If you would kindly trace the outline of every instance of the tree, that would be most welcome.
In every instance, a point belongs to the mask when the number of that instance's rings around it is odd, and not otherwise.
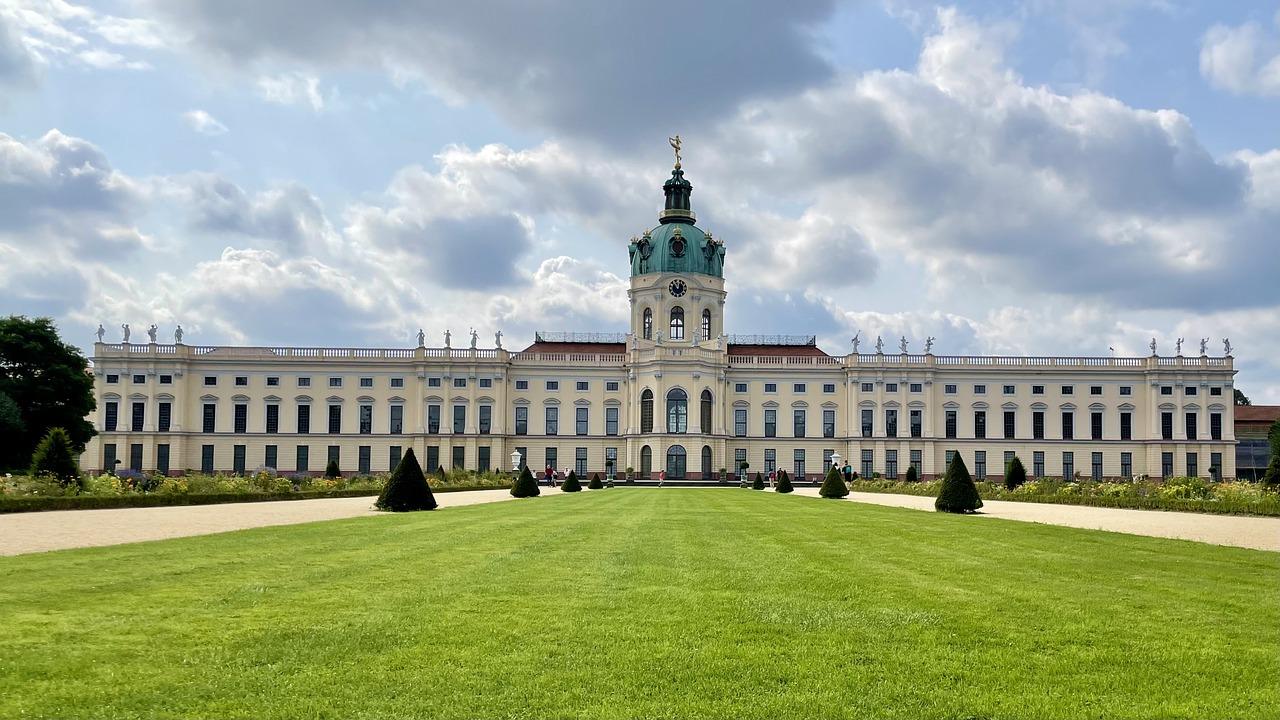
[[[1006,469],[1004,480],[1004,485],[1006,489],[1011,491],[1016,489],[1026,482],[1026,473],[1025,468],[1019,457],[1015,455]]]
[[[960,453],[956,452],[945,473],[939,495],[935,502],[935,509],[942,512],[959,513],[969,513],[975,511],[983,505],[981,498]]]
[[[78,483],[80,479],[80,472],[72,450],[70,438],[62,428],[55,427],[49,430],[37,447],[32,456],[29,474],[33,477],[50,475],[58,479],[61,484],[65,486]]]
[[[1268,438],[1270,446],[1270,460],[1262,479],[1263,483],[1270,486],[1280,486],[1280,420],[1276,420],[1271,426],[1268,433]]]
[[[539,495],[540,491],[536,481],[529,469],[526,465],[521,471],[517,479],[510,492],[512,496],[518,498],[535,497]]]
[[[757,490],[761,490],[765,489],[766,485],[762,475],[758,470],[755,475],[754,480],[752,485],[752,489]]]
[[[590,489],[603,489],[604,485],[601,480],[599,473],[593,473],[587,487]]]
[[[331,458],[327,463],[324,475],[328,478],[336,478],[341,475],[337,461]],[[417,464],[415,459],[415,465]],[[419,472],[421,469],[419,466]]]
[[[437,503],[412,448],[409,448],[392,473],[374,506],[381,510],[395,512],[433,510],[439,507]]]
[[[909,483],[914,483],[918,481],[918,474],[914,465],[909,465],[906,474],[905,480]]]
[[[86,442],[97,433],[86,418],[96,407],[93,389],[93,378],[88,369],[88,360],[73,346],[61,341],[51,318],[28,319],[22,316],[0,317],[0,394],[8,397],[17,408],[17,417],[8,403],[0,403],[0,428],[7,424],[4,440],[0,444],[0,470],[24,469],[40,440],[54,427],[63,428],[69,440],[73,456],[83,453]]]
[[[785,470],[779,470],[777,476],[775,487],[775,491],[779,493],[789,493],[793,492],[793,487],[788,475]]]
[[[1249,406],[1252,404],[1249,398],[1240,390],[1237,388],[1233,390],[1234,400],[1234,404],[1238,406]]]
[[[844,481],[839,471],[835,467],[831,467],[828,471],[822,485],[819,490],[819,495],[824,498],[835,499],[840,499],[849,495],[849,487]]]
[[[582,488],[581,484],[573,470],[570,470],[561,487],[562,492],[580,492]]]

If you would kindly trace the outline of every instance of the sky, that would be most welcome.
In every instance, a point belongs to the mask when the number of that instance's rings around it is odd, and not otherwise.
[[[1146,356],[1153,337],[1161,354],[1198,354],[1202,337],[1215,357],[1230,337],[1241,389],[1257,403],[1280,401],[1280,2],[1161,0],[1011,0],[940,5],[912,0],[657,3],[494,0],[471,2],[260,0],[0,0],[0,313],[53,316],[67,341],[89,350],[100,322],[114,343],[129,322],[135,343],[156,322],[163,343],[181,323],[186,343],[406,347],[423,327],[432,346],[476,328],[485,347],[501,329],[507,348],[523,348],[537,330],[626,331],[627,242],[654,224],[673,159],[666,138],[679,133],[699,224],[726,242],[727,328],[730,332],[814,334],[827,352],[845,354],[855,333],[919,351],[930,336],[937,354]]]

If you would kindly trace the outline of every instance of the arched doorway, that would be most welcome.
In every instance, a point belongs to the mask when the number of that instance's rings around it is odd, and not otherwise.
[[[701,470],[703,479],[710,479],[714,476],[712,466],[712,448],[708,445],[704,445],[701,452]]]
[[[667,479],[684,479],[686,476],[686,451],[681,445],[673,445],[668,448],[666,465]]]
[[[667,393],[667,433],[686,433],[688,424],[688,395],[683,389],[674,388]]]
[[[640,476],[643,480],[649,478],[652,470],[652,451],[649,445],[645,445],[641,447],[640,456]]]

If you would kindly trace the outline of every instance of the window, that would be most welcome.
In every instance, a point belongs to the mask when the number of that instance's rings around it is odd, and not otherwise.
[[[1032,385],[1032,395],[1044,395],[1045,390],[1045,386],[1041,385]]]
[[[745,393],[748,391],[748,387],[747,383],[735,383],[735,393]]]
[[[640,419],[641,425],[640,433],[651,433],[653,429],[654,399],[652,390],[646,388],[641,395],[641,415]]]
[[[217,376],[205,376],[202,383],[206,386],[216,386],[217,382]]]
[[[665,467],[667,472],[668,479],[681,479],[685,478],[686,464],[686,451],[681,445],[672,445],[667,449],[666,463]]]
[[[528,390],[529,385],[527,380],[515,380],[515,388],[518,390]]]
[[[578,435],[588,435],[588,413],[589,409],[585,407],[575,408],[575,433]]]
[[[1173,395],[1173,386],[1160,386],[1160,394],[1163,396],[1169,396]]]
[[[131,409],[131,431],[140,433],[143,429],[145,417],[145,402],[133,402]]]
[[[307,377],[297,377],[297,387],[310,387],[311,382],[311,378]]]
[[[215,432],[216,411],[216,405],[212,403],[206,403],[203,405],[202,422],[202,432],[207,433],[211,433]]]
[[[337,434],[341,433],[341,405],[333,404],[328,405],[328,434]]]
[[[170,431],[171,425],[171,419],[172,411],[170,402],[160,402],[158,405],[158,423],[157,430],[160,432],[166,432]]]
[[[1195,386],[1184,386],[1184,394],[1187,396],[1196,396],[1198,388]]]
[[[131,469],[137,472],[141,472],[143,459],[143,445],[139,443],[130,444],[130,461],[129,465]]]
[[[467,407],[464,405],[453,405],[452,432],[455,434],[462,434],[466,432],[466,415]]]
[[[986,393],[986,384],[975,384],[973,387],[973,392],[977,395],[981,395]]]
[[[687,394],[683,389],[674,388],[668,392],[666,399],[667,427],[667,433],[686,433],[688,422],[688,403]]]
[[[363,475],[368,475],[371,471],[371,446],[358,446],[358,474]]]
[[[793,475],[798,480],[803,480],[805,475],[805,463],[806,457],[805,450],[796,448],[793,452]]]
[[[273,444],[269,445],[266,445],[264,449],[264,466],[270,468],[278,468],[278,446]]]
[[[1173,440],[1173,412],[1161,412],[1161,438],[1164,440]]]
[[[825,449],[823,451],[823,472],[824,474],[829,471],[832,466],[832,460],[835,450]]]
[[[438,434],[440,430],[441,409],[439,404],[432,404],[427,406],[427,432],[430,434]]]
[[[1072,411],[1062,411],[1062,439],[1067,440],[1074,439],[1074,416]]]
[[[1003,471],[1006,476],[1009,474],[1009,469],[1012,462],[1016,455],[1015,451],[1005,451],[1003,459]]]
[[[619,391],[620,385],[619,381],[606,381],[606,392],[615,392]]]
[[[372,388],[374,384],[373,377],[360,377],[359,380],[359,387],[364,388]]]
[[[793,437],[802,438],[806,436],[806,411],[803,409],[793,409]]]
[[[644,340],[652,340],[653,316],[651,308],[645,308],[643,312],[643,327],[642,331]]]
[[[865,449],[861,451],[861,467],[862,465],[861,476],[865,479],[871,479],[873,475],[873,451],[871,450]]]
[[[704,309],[701,318],[701,334],[704,341],[710,340],[711,336],[711,314],[709,309]]]
[[[776,410],[772,409],[764,409],[764,437],[776,437]]]
[[[1045,473],[1044,468],[1044,451],[1033,451],[1033,476],[1038,478],[1043,477]]]
[[[587,447],[577,447],[575,450],[575,472],[578,477],[584,477],[587,472]]]
[[[922,383],[911,383],[909,386],[909,391],[912,393],[921,393],[923,387]]]
[[[1210,432],[1212,440],[1222,440],[1222,414],[1218,412],[1210,413]]]
[[[747,450],[743,448],[737,448],[735,451],[735,459],[734,468],[736,473],[740,479],[745,478],[745,467],[747,463]]]
[[[872,438],[873,430],[873,409],[866,408],[861,410],[860,415],[861,436],[865,438]]]
[[[334,388],[338,388],[342,387],[342,377],[330,377],[328,380],[329,387]]]
[[[1033,411],[1033,439],[1044,439],[1045,430],[1044,413],[1043,411]]]
[[[897,383],[887,383],[885,388],[886,392],[891,393],[897,393],[899,388]]]
[[[589,390],[589,381],[576,381],[576,391],[583,392]]]
[[[737,408],[734,412],[734,434],[738,437],[745,437],[747,434],[747,410],[744,408]]]
[[[806,391],[806,384],[802,383],[793,383],[793,394],[804,394]]]
[[[910,451],[909,460],[910,466],[915,469],[917,479],[921,479],[922,469],[922,450],[914,449]]]
[[[465,469],[465,446],[452,446],[451,468],[459,470]]]
[[[835,391],[836,385],[833,383],[824,383],[821,391],[825,394],[833,394]]]
[[[526,435],[528,432],[528,408],[524,406],[517,406],[515,409],[515,435]]]
[[[953,384],[944,384],[944,394],[956,394],[957,390],[957,385]]]
[[[236,376],[234,380],[234,385],[241,387],[248,386],[248,376]]]
[[[1120,440],[1132,440],[1132,412],[1120,412]]]
[[[265,378],[265,382],[266,386],[271,387],[275,387],[279,386],[279,376],[270,376]]]
[[[885,475],[887,479],[896,480],[898,475],[898,451],[893,449],[886,450],[885,465]]]
[[[243,475],[245,472],[246,458],[246,445],[233,445],[233,473],[237,475]]]
[[[776,449],[769,448],[764,450],[764,467],[763,469],[766,475],[773,473],[776,469]]]
[[[549,406],[544,409],[545,435],[558,435],[558,408],[553,406]]]
[[[442,378],[438,377],[431,377],[427,379],[428,387],[441,387],[442,383]]]
[[[389,385],[392,388],[404,388],[404,378],[398,377],[390,378]],[[397,445],[392,447],[398,447]],[[394,464],[392,467],[394,468]]]
[[[479,427],[478,429],[480,434],[490,434],[492,429],[492,413],[493,407],[490,405],[479,405]]]
[[[309,447],[304,445],[300,445],[296,447],[296,460],[295,467],[297,472],[308,472],[309,456]]]
[[[1197,414],[1194,412],[1186,412],[1184,419],[1186,438],[1188,440],[1196,440],[1198,436],[1197,433],[1198,429],[1197,424]]]
[[[559,381],[554,381],[549,380],[545,382],[545,391],[559,391]]]
[[[911,409],[909,412],[910,434],[912,438],[918,438],[922,437],[922,410],[918,409]]]
[[[359,434],[372,434],[373,405],[364,404],[359,406]]]
[[[1091,452],[1091,476],[1094,481],[1101,481],[1103,478],[1103,452]]]
[[[1090,387],[1090,396],[1101,396],[1103,393],[1103,387],[1095,385]]]
[[[467,388],[467,380],[465,377],[453,378],[453,388]]]
[[[1209,392],[1210,396],[1222,396],[1222,387],[1210,387]]]
[[[390,415],[389,430],[390,434],[394,434],[398,435],[403,433],[403,416],[404,406],[398,405],[390,405]],[[391,467],[394,469],[394,463]]]
[[[327,449],[327,462],[332,462],[336,464],[340,464],[341,453],[340,452],[340,446],[334,445],[329,445]]]
[[[426,460],[426,464],[427,472],[434,472],[440,469],[441,467],[439,459],[439,447],[433,445],[427,447]]]
[[[986,451],[979,450],[974,452],[974,477],[978,480],[985,480],[987,477]]]
[[[146,380],[146,376],[143,374],[133,374],[132,377],[132,384],[145,384]]]
[[[399,464],[402,458],[402,446],[397,445],[389,446],[388,461],[388,466],[393,472]]]
[[[1016,436],[1016,411],[1007,410],[1003,412],[1003,437],[1006,439],[1014,439]]]
[[[1061,388],[1061,395],[1074,395],[1074,386],[1068,385],[1062,385]]]
[[[170,445],[166,443],[162,443],[156,445],[156,471],[161,475],[167,475],[169,471],[170,459]]]
[[[605,407],[606,423],[606,435],[611,436],[617,436],[619,433],[619,407]]]
[[[1095,411],[1091,413],[1091,439],[1095,440],[1099,440],[1103,439],[1104,430],[1103,421],[1103,413],[1100,411]]]
[[[105,382],[108,384],[117,384],[119,381],[119,374],[107,374],[105,377]]]
[[[1002,391],[1004,395],[1011,395],[1015,394],[1016,390],[1015,385],[1006,385],[1008,384],[1002,386]]]
[[[617,469],[617,453],[618,449],[615,447],[607,447],[605,450],[605,461],[606,471],[609,477],[614,477]]]
[[[861,392],[869,393],[874,391],[874,384],[869,382],[864,382],[860,384],[860,388]]]
[[[544,449],[545,467],[551,467],[553,470],[558,467],[558,450],[554,447],[548,447]]]
[[[764,388],[765,393],[777,393],[777,388],[776,383],[765,383]]]
[[[836,413],[834,409],[823,409],[823,437],[828,438],[835,438],[835,419]]]
[[[1132,386],[1119,386],[1119,396],[1132,396]]]
[[[172,375],[164,374],[159,376],[159,383],[161,384],[168,385],[172,384]]]
[[[957,437],[957,411],[953,410],[947,410],[945,414],[945,437],[949,439],[953,439]]]
[[[1133,474],[1132,471],[1132,452],[1121,452],[1120,470],[1121,476],[1127,479],[1131,479]]]
[[[1162,478],[1167,479],[1173,475],[1173,452],[1162,452],[1161,465]]]
[[[704,389],[700,396],[700,426],[701,432],[708,434],[712,432],[713,398],[711,393],[708,389]]]
[[[214,445],[202,445],[201,452],[201,472],[207,474],[212,474],[214,471]]]
[[[1068,480],[1074,477],[1075,472],[1074,467],[1074,461],[1073,452],[1069,451],[1064,451],[1062,454],[1063,479]]]
[[[1222,454],[1218,452],[1211,453],[1211,463],[1209,469],[1212,481],[1222,481],[1222,469],[1221,465],[1222,461]],[[168,446],[160,446],[164,448]]]
[[[685,323],[684,318],[684,311],[682,307],[677,306],[672,309],[670,315],[670,340],[683,340]]]
[[[242,434],[247,432],[247,404],[238,403],[233,406],[234,418],[234,432]]]
[[[974,412],[974,436],[978,439],[986,439],[986,412],[981,410]]]
[[[309,433],[310,419],[310,405],[300,404],[297,408],[297,433],[301,434],[305,434]]]
[[[887,437],[897,437],[898,409],[885,409],[885,433]]]

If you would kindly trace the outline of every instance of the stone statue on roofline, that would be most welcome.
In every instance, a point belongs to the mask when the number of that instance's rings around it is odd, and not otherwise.
[[[502,349],[502,338],[503,334],[501,330],[495,331],[495,345],[497,349]]]
[[[147,331],[150,343],[155,344],[157,341],[158,326],[152,322]]]
[[[1199,345],[1200,356],[1207,356],[1207,348],[1208,338],[1201,338]]]
[[[425,334],[424,329],[420,328],[417,334],[417,347],[425,347]]]
[[[878,335],[875,346],[876,350],[876,354],[883,354],[883,342],[882,337]]]
[[[104,336],[106,331],[100,322],[96,331],[97,340],[98,344],[103,342]]]
[[[174,336],[175,334],[175,344],[182,344],[184,332],[180,324],[176,326]]]
[[[123,337],[122,343],[129,343],[131,332],[129,325],[126,323],[121,325],[122,329]]]
[[[1157,355],[1157,342],[1155,337],[1152,337],[1151,341],[1149,344],[1152,356]]]
[[[928,336],[925,343],[925,354],[931,354],[932,347],[936,339],[934,336]]]
[[[902,354],[908,354],[908,342],[904,335],[900,340],[900,349]]]
[[[860,331],[854,334],[856,335],[852,338],[853,352],[855,355],[859,353],[860,337]]]
[[[451,331],[447,329],[444,333],[444,343],[446,348],[451,348]]]
[[[1182,356],[1182,346],[1185,338],[1180,337],[1176,339],[1175,346],[1175,356]]]
[[[1228,337],[1223,339],[1224,352],[1224,356],[1231,356],[1232,352],[1232,347]]]
[[[474,328],[470,328],[470,348],[473,350],[477,348],[478,340],[478,332]]]

